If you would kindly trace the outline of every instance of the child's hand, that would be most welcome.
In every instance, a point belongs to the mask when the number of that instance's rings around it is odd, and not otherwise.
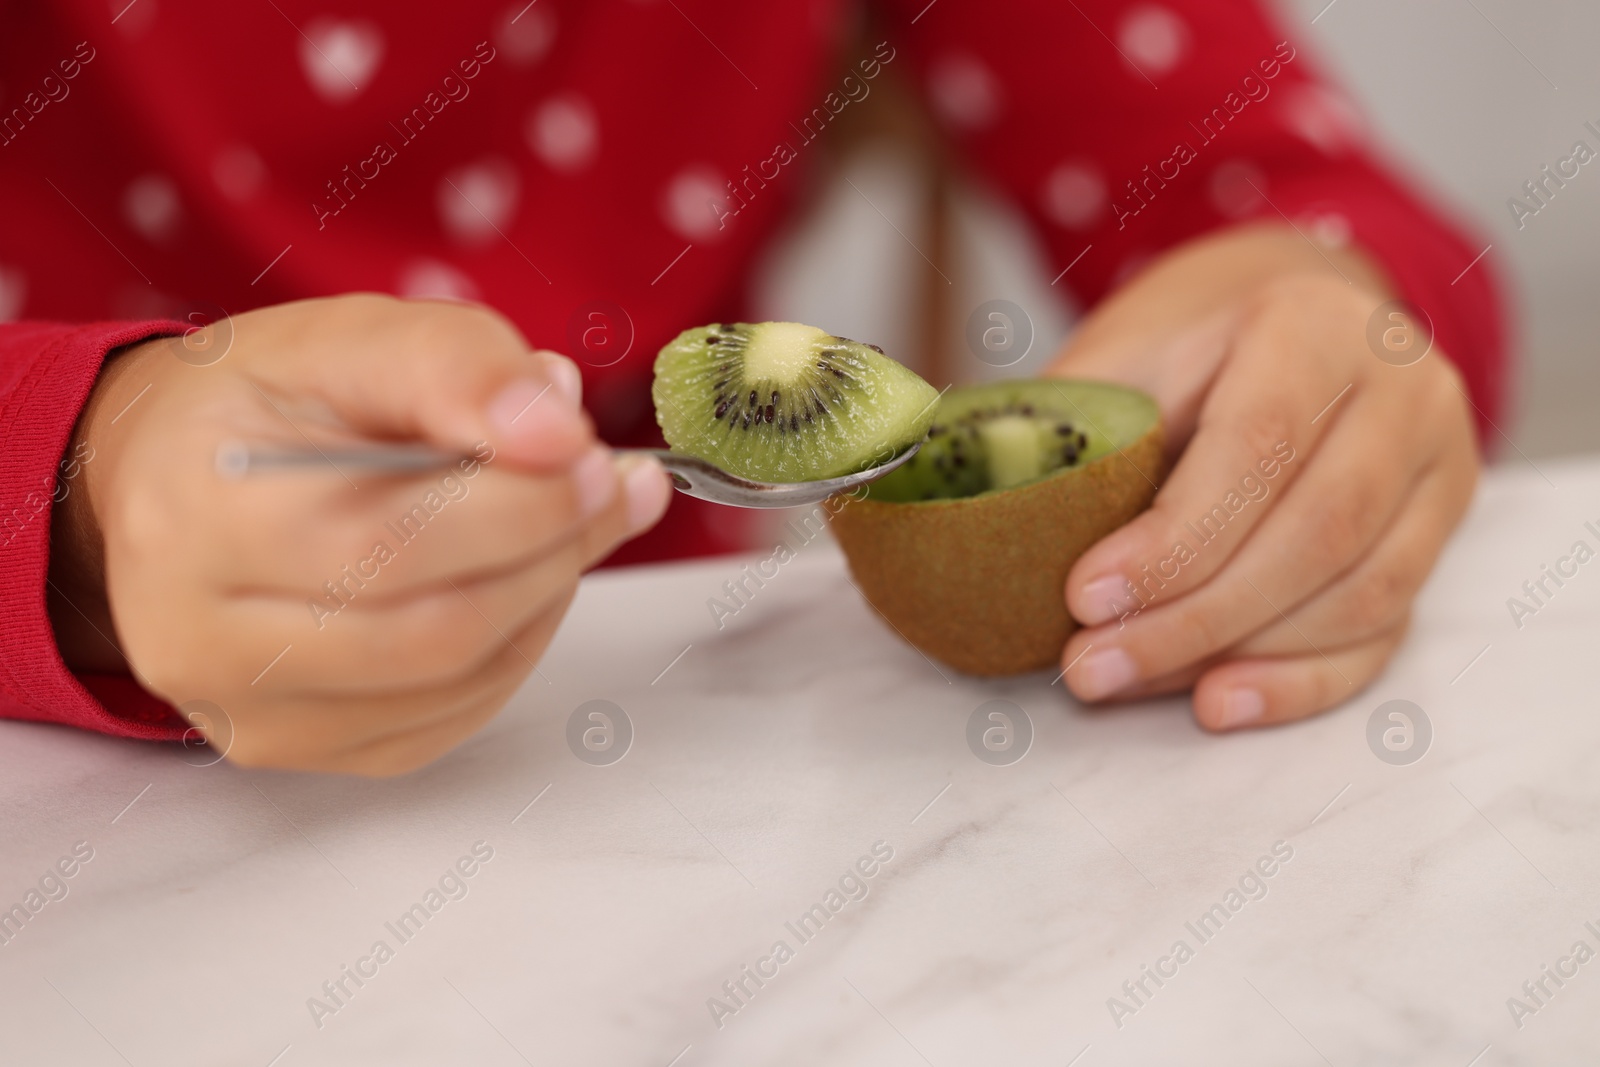
[[[183,340],[152,340],[113,358],[104,372],[77,430],[95,449],[84,492],[69,493],[57,520],[51,576],[61,591],[51,609],[68,663],[81,669],[112,666],[119,653],[145,687],[176,705],[203,699],[223,709],[227,722],[206,727],[231,760],[247,765],[394,774],[425,764],[491,718],[538,661],[575,590],[580,572],[659,519],[671,490],[658,463],[616,460],[597,440],[580,406],[578,369],[561,357],[531,351],[511,324],[481,307],[353,295],[276,306],[232,318],[232,349],[216,364],[197,367],[174,356]],[[476,459],[452,468],[402,475],[315,467],[224,479],[214,467],[219,443],[232,439],[294,449],[361,439],[417,440]]]
[[[1221,729],[1294,720],[1346,701],[1377,674],[1401,640],[1412,600],[1471,498],[1478,462],[1468,404],[1455,369],[1437,349],[1410,367],[1381,362],[1367,343],[1368,320],[1385,298],[1370,266],[1354,254],[1333,252],[1344,278],[1294,232],[1258,227],[1190,246],[1134,280],[1090,319],[1055,371],[1063,375],[1124,381],[1150,392],[1161,404],[1172,448],[1184,451],[1150,511],[1090,549],[1069,574],[1066,593],[1069,610],[1088,627],[1074,634],[1064,652],[1065,680],[1082,699],[1130,698],[1193,687],[1194,715],[1207,728]]]

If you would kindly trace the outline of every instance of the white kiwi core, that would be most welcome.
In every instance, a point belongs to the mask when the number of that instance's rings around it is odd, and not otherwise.
[[[750,377],[782,382],[797,381],[802,371],[813,364],[818,345],[830,335],[819,328],[803,324],[786,322],[768,322],[753,326],[744,355],[745,366]]]

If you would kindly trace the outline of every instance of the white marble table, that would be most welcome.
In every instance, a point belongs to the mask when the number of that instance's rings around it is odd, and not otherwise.
[[[1047,675],[991,684],[940,673],[868,613],[825,539],[812,543],[719,632],[706,605],[742,560],[612,573],[588,580],[542,671],[488,730],[436,765],[402,780],[373,782],[192,766],[203,754],[20,724],[0,724],[0,908],[18,901],[82,841],[93,854],[0,950],[0,1062],[9,1065],[618,1065],[1054,1065],[1552,1065],[1600,1060],[1600,960],[1571,960],[1574,941],[1599,951],[1600,833],[1600,560],[1586,564],[1517,630],[1505,601],[1581,539],[1600,549],[1600,460],[1498,469],[1422,599],[1413,633],[1387,674],[1342,709],[1301,725],[1221,739],[1202,734],[1176,700],[1103,714],[1077,707]],[[581,762],[565,743],[568,716],[589,699],[613,700],[633,723],[631,750],[610,766]],[[1414,701],[1433,723],[1432,747],[1412,765],[1383,763],[1366,743],[1368,715],[1390,698]],[[991,698],[1024,707],[1037,735],[1020,762],[991,766],[967,748],[968,717]],[[789,927],[878,844],[883,861],[805,941]],[[1577,970],[1517,1024],[1506,1003],[1547,966]],[[1278,841],[1281,854],[1259,900],[1225,896]],[[1188,927],[1219,902],[1228,918],[1203,941]],[[416,903],[427,920],[394,925]],[[781,939],[793,957],[763,963]]]

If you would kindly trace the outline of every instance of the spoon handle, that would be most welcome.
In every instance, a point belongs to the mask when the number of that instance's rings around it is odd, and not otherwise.
[[[271,471],[329,469],[342,475],[348,471],[404,474],[451,468],[469,457],[425,445],[376,443],[351,446],[262,446],[230,440],[218,446],[215,461],[218,474],[232,481]],[[921,446],[915,445],[880,466],[819,482],[767,483],[742,478],[695,457],[654,449],[615,449],[616,454],[650,455],[660,461],[680,493],[728,506],[762,509],[814,504],[883,476],[911,458]]]
[[[322,467],[391,473],[409,473],[445,468],[474,457],[453,453],[426,445],[377,443],[352,446],[258,446],[239,441],[225,441],[217,447],[215,462],[217,471],[230,480],[274,470],[317,468]],[[665,461],[668,452],[646,449],[617,449],[618,453],[638,453],[652,455]]]

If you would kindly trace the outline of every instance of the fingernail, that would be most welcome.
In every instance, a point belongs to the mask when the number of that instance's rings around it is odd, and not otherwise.
[[[1110,574],[1092,580],[1085,585],[1080,596],[1081,606],[1077,614],[1079,621],[1086,625],[1093,626],[1108,622],[1126,612],[1132,605],[1131,584],[1122,575]]]
[[[624,477],[629,532],[637,532],[652,526],[666,510],[671,496],[671,490],[665,470],[657,460],[647,457],[631,466]]]
[[[586,518],[596,514],[607,506],[615,496],[617,489],[617,476],[611,453],[605,447],[596,445],[575,462],[571,470],[571,476],[577,498],[578,509],[581,517]]]
[[[576,418],[572,409],[553,401],[545,394],[558,388],[555,384],[531,379],[519,379],[506,386],[490,401],[487,411],[492,426],[501,433],[509,436],[526,433],[536,417],[540,422],[559,422]]]
[[[548,371],[555,389],[570,406],[577,407],[582,404],[582,377],[580,369],[573,361],[557,353],[546,351],[542,351]]]
[[[1125,651],[1114,648],[1086,654],[1078,665],[1072,687],[1083,699],[1094,700],[1111,695],[1127,687],[1136,680],[1138,673],[1135,663]]]
[[[1265,711],[1265,702],[1261,693],[1255,689],[1245,688],[1235,688],[1227,692],[1223,699],[1222,714],[1218,725],[1219,729],[1231,729],[1252,723],[1262,718]]]

